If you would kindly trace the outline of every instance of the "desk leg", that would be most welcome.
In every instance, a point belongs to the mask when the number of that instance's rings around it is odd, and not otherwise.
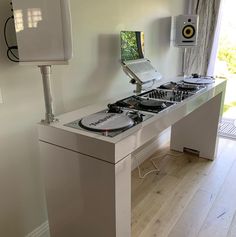
[[[172,150],[183,152],[184,148],[186,148],[198,151],[200,157],[212,160],[214,159],[218,140],[217,138],[218,126],[221,109],[222,92],[185,117],[174,124],[171,129],[171,144],[170,146]]]
[[[40,146],[42,162],[42,167],[45,179],[46,197],[50,230],[51,237],[109,237],[131,237],[131,156],[125,158],[116,165],[106,162],[84,155],[59,147],[42,142],[40,142]]]

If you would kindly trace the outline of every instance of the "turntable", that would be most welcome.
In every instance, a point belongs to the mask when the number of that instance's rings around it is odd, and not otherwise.
[[[159,89],[178,90],[176,91],[188,91],[194,93],[196,93],[200,91],[205,88],[206,88],[206,86],[202,84],[200,84],[188,83],[183,80],[177,82],[173,82],[171,81],[166,83],[160,86]]]
[[[138,112],[140,111],[134,110],[123,109],[113,104],[109,104],[107,110],[104,110],[97,113],[92,114],[83,118],[64,125],[70,127],[77,129],[85,130],[109,137],[113,137],[142,122],[153,116],[154,115],[143,113]]]
[[[121,114],[102,112],[98,112],[100,113],[93,114],[86,117],[85,117],[79,121],[79,124],[82,128],[93,131],[113,131],[127,129],[133,126],[135,122],[134,120],[125,114]]]
[[[206,85],[211,84],[215,82],[214,78],[212,77],[204,76],[206,77],[200,76],[198,77],[188,77],[183,79],[185,80],[183,80],[185,83],[199,85]]]

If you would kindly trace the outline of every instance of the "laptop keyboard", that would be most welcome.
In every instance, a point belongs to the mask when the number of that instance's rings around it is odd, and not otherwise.
[[[128,66],[133,72],[138,73],[142,73],[147,72],[152,70],[156,70],[155,69],[149,62],[136,62],[138,63],[129,64]]]

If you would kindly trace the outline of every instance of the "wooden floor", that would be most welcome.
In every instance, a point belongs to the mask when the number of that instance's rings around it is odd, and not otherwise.
[[[232,237],[236,237],[236,141],[224,139],[220,139],[218,151],[216,160],[212,162],[189,155],[175,152],[170,152],[168,145],[152,156],[154,163],[160,165],[160,174],[152,173],[144,179],[140,179],[137,168],[132,173],[132,237]],[[153,168],[150,159],[141,164],[141,175]]]

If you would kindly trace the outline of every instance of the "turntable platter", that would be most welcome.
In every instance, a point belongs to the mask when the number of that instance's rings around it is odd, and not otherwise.
[[[152,109],[163,108],[165,107],[165,105],[163,101],[151,100],[142,100],[140,103],[140,107],[148,109]]]
[[[173,81],[166,83],[160,86],[159,88],[162,89],[167,89],[172,90],[176,89],[177,85],[177,83],[175,82],[171,82]]]
[[[214,79],[211,77],[199,77],[197,78],[191,77],[189,78],[185,78],[183,81],[186,83],[201,85],[210,84],[214,83]]]
[[[199,86],[194,84],[178,84],[178,89],[183,90],[190,91],[194,90],[198,90],[199,88]]]
[[[134,121],[130,118],[127,116],[123,114],[112,113],[100,112],[102,113],[98,113],[87,116],[80,120],[80,126],[84,128],[85,129],[93,131],[112,131],[126,129],[133,126],[134,125]]]

